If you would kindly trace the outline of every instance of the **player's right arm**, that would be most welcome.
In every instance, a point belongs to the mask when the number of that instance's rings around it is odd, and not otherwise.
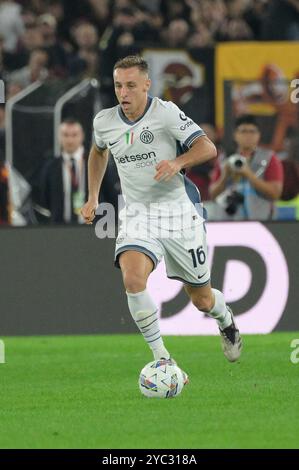
[[[102,149],[93,144],[89,155],[88,164],[88,200],[82,208],[81,213],[84,219],[86,224],[91,224],[95,216],[95,212],[98,205],[98,198],[101,184],[107,167],[108,159],[108,148]]]

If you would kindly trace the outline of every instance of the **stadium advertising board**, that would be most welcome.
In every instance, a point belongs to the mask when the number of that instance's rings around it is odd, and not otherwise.
[[[3,268],[0,273],[1,294],[0,299],[0,335],[73,334],[136,333],[136,327],[129,313],[120,271],[113,266],[115,239],[98,240],[93,229],[86,227],[67,228],[63,227],[39,228],[9,228],[0,232],[0,240],[2,248],[1,261]],[[241,333],[268,333],[272,331],[294,331],[299,329],[299,318],[297,314],[299,266],[297,259],[299,225],[291,222],[262,224],[258,222],[207,223],[208,241],[208,253],[210,261],[213,286],[223,291],[228,302],[233,308]],[[180,282],[168,279],[162,262],[150,278],[148,287],[161,312],[161,329],[163,334],[204,335],[217,333],[216,323],[193,307]]]

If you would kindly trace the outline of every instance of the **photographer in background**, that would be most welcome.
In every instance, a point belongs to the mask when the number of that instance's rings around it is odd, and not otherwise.
[[[280,161],[273,151],[262,148],[258,146],[261,134],[254,117],[250,115],[244,115],[236,119],[234,138],[237,145],[237,153],[224,160],[222,166],[216,165],[212,178],[210,189],[211,198],[217,203],[217,219],[228,220],[268,220],[273,218],[273,202],[281,197],[283,182],[283,169]]]

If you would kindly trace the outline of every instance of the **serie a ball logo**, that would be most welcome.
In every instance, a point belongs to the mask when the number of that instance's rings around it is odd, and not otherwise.
[[[148,130],[143,130],[140,135],[140,139],[142,142],[146,144],[150,144],[154,139],[154,135]]]

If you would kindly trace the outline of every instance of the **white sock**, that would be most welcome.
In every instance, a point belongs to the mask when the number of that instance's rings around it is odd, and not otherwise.
[[[167,359],[171,356],[165,347],[161,336],[157,308],[146,290],[143,291],[136,293],[128,293],[127,291],[128,304],[130,312],[135,322],[152,351],[154,355],[154,359],[157,360],[163,357]]]
[[[229,326],[232,322],[230,313],[227,308],[223,294],[218,290],[213,288],[212,291],[214,295],[215,299],[215,302],[213,307],[207,314],[211,317],[215,319],[217,323],[221,330],[222,330]]]

